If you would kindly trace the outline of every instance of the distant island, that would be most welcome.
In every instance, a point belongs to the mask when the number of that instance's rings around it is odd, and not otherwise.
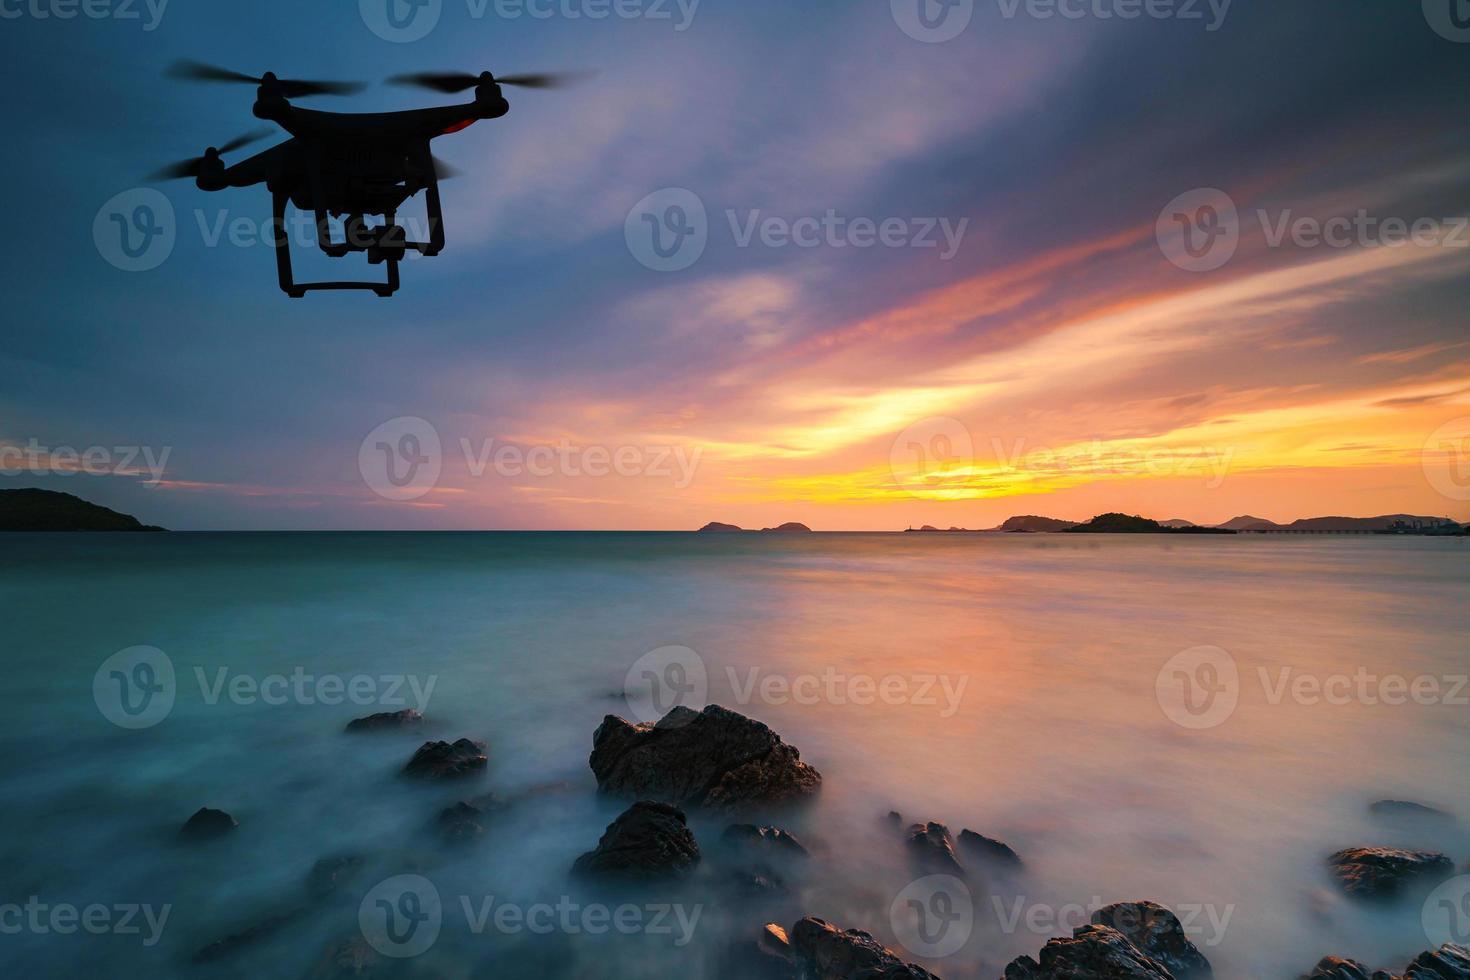
[[[1032,533],[1157,533],[1180,534],[1360,534],[1459,535],[1470,533],[1470,525],[1462,525],[1448,518],[1401,514],[1362,518],[1342,517],[1312,517],[1281,524],[1250,515],[1242,515],[1214,526],[1200,525],[1182,518],[1173,518],[1161,521],[1114,512],[1099,515],[1086,522],[1076,522],[1035,515],[1014,516],[987,532]],[[906,532],[950,533],[955,532],[977,533],[964,528],[950,527],[947,532],[930,524],[919,528],[907,527]]]
[[[135,518],[89,502],[71,494],[34,488],[9,490],[0,490],[0,532],[119,531],[163,531],[164,528],[143,524]]]
[[[751,533],[766,533],[797,534],[812,533],[811,528],[804,524],[797,522],[787,522],[773,528],[769,527]],[[736,525],[719,522],[711,522],[700,528],[697,533],[746,533],[746,530]]]
[[[1166,525],[1154,520],[1135,515],[1131,516],[1120,513],[1107,513],[1098,516],[1087,522],[1064,528],[1065,533],[1152,533],[1175,534],[1235,534],[1239,532],[1231,529],[1203,527],[1191,524],[1176,526]]]

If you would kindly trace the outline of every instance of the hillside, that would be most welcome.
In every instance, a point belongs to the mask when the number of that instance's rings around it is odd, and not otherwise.
[[[1045,516],[1014,516],[1009,518],[999,526],[996,530],[1014,532],[1050,532],[1063,531],[1076,526],[1077,522],[1063,520],[1046,517]]]
[[[13,490],[0,490],[0,531],[162,531],[160,527],[144,525],[135,518],[89,502],[68,493],[29,488]]]

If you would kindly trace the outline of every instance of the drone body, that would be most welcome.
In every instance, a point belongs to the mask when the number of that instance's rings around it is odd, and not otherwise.
[[[317,111],[292,105],[290,97],[355,92],[351,84],[280,80],[271,72],[257,78],[189,62],[177,64],[170,74],[195,80],[258,83],[253,115],[282,127],[291,139],[227,167],[220,156],[257,137],[244,137],[160,172],[156,177],[193,177],[200,190],[211,191],[264,184],[272,196],[272,234],[280,288],[294,299],[314,290],[363,289],[387,297],[399,287],[398,263],[410,249],[425,256],[437,255],[446,245],[438,184],[445,171],[431,156],[431,140],[461,131],[479,120],[497,118],[509,111],[500,83],[552,88],[560,79],[549,75],[513,76],[497,80],[490,73],[400,76],[392,81],[449,92],[475,88],[474,100],[463,104],[398,112],[355,114]],[[285,213],[286,204],[314,214],[318,245],[327,256],[337,258],[364,251],[370,264],[387,267],[384,281],[339,281],[298,283],[293,276]],[[429,241],[411,241],[395,220],[399,207],[422,190],[426,195]],[[331,218],[343,219],[343,239],[333,239]],[[369,217],[381,217],[381,223],[367,224]]]

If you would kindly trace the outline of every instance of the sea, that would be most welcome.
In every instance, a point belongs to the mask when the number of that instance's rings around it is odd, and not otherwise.
[[[1465,871],[1470,839],[1470,539],[1391,536],[1183,536],[1043,534],[566,533],[0,534],[0,660],[6,682],[0,745],[0,953],[7,977],[759,977],[761,928],[811,915],[858,930],[943,978],[999,978],[1008,962],[1078,928],[1108,902],[1151,900],[1172,909],[1220,978],[1297,978],[1328,953],[1398,972],[1421,950],[1470,938],[1470,876],[1371,905],[1345,897],[1326,861],[1341,847],[1390,846],[1439,851]],[[675,704],[724,706],[768,725],[823,774],[821,790],[807,805],[753,817],[793,832],[810,854],[751,869],[721,841],[731,816],[689,811],[702,861],[681,881],[635,885],[591,882],[569,870],[631,801],[600,794],[587,757],[605,715],[650,721]],[[1005,870],[959,853],[959,874],[915,864],[902,828],[930,820],[1007,842],[1024,864]],[[487,743],[485,771],[454,782],[413,780],[402,769],[423,741],[466,737]],[[493,793],[479,838],[447,842],[436,830],[444,807]],[[216,840],[183,840],[179,828],[202,806],[227,811],[239,825]],[[354,717],[421,708],[422,727],[371,734],[345,732]],[[1414,815],[1371,810],[1375,800],[1410,800],[1443,812]],[[321,860],[342,862],[337,876],[311,872]]]

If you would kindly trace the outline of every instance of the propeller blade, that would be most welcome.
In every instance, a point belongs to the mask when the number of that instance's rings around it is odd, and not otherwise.
[[[536,73],[499,76],[495,79],[499,84],[530,88],[547,89],[563,88],[577,83],[590,76],[591,72],[565,72],[563,73]]]
[[[422,72],[391,76],[387,81],[391,84],[422,88],[448,94],[460,92],[473,87],[479,82],[479,76],[459,72],[443,73]]]
[[[200,171],[203,158],[192,158],[165,167],[149,175],[148,181],[160,181],[192,177],[197,177]]]
[[[461,172],[437,157],[433,157],[433,164],[436,178],[441,181],[451,179],[460,176]]]
[[[165,73],[166,77],[195,81],[240,82],[244,83],[259,84],[259,78],[200,62],[184,59],[174,62]]]
[[[281,94],[287,98],[297,98],[315,95],[349,95],[362,91],[365,87],[364,83],[343,81],[308,81],[284,79],[279,81]]]
[[[272,130],[263,128],[240,135],[217,148],[222,155],[231,152],[271,135]]]

